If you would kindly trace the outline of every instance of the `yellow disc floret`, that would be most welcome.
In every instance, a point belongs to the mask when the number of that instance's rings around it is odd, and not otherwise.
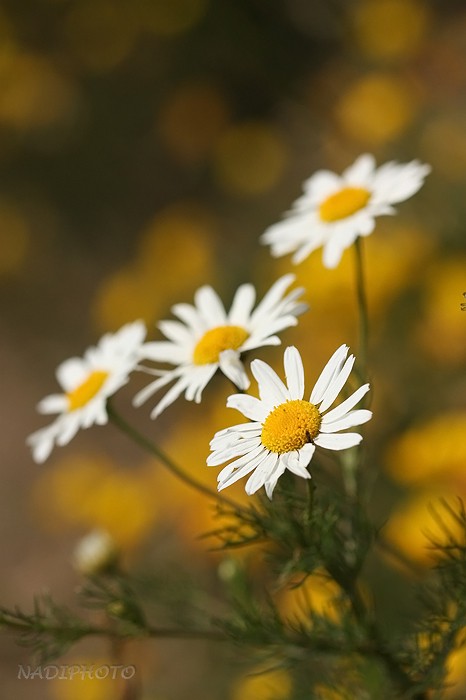
[[[366,206],[371,196],[370,192],[363,188],[353,187],[346,187],[331,195],[320,204],[319,213],[321,220],[328,223],[347,218]]]
[[[193,356],[193,362],[197,365],[209,364],[218,362],[220,353],[226,350],[237,350],[245,341],[249,337],[249,333],[242,327],[231,325],[221,326],[208,330],[198,342],[194,349]]]
[[[263,424],[261,436],[261,443],[270,451],[281,454],[302,448],[306,443],[310,442],[318,435],[321,423],[321,415],[315,405],[307,401],[301,400],[291,400],[279,405],[270,412]]]
[[[68,410],[73,411],[84,406],[99,392],[107,378],[109,376],[107,372],[97,370],[88,375],[86,380],[73,390],[66,394],[68,401]]]

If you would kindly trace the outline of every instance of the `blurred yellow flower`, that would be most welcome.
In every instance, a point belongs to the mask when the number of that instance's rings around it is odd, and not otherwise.
[[[51,127],[68,122],[75,117],[78,99],[76,88],[69,78],[59,72],[53,64],[41,55],[11,50],[0,52],[0,124],[25,132]]]
[[[292,686],[291,678],[287,670],[279,668],[268,670],[258,667],[249,674],[239,679],[235,684],[232,690],[231,696],[231,700],[285,700],[290,697]]]
[[[93,314],[98,329],[108,329],[141,317],[151,326],[166,311],[170,304],[185,293],[191,294],[193,289],[207,279],[215,277],[213,243],[216,232],[216,222],[207,211],[190,203],[180,202],[161,211],[142,233],[134,260],[124,268],[117,271],[103,281],[94,301]]]
[[[170,95],[167,101],[162,107],[158,116],[157,129],[164,144],[174,156],[183,162],[192,163],[198,162],[205,158],[213,147],[227,124],[229,117],[228,108],[224,98],[219,90],[212,85],[199,83],[183,85]]]
[[[265,193],[274,187],[283,175],[288,157],[287,147],[281,134],[275,127],[265,122],[252,121],[236,124],[225,130],[218,140],[214,154],[214,167],[217,178],[222,187],[231,194],[243,196],[255,196]]]
[[[431,19],[429,9],[425,3],[418,0],[365,0],[354,5],[353,14],[353,24],[357,43],[362,52],[371,58],[380,59],[405,59],[415,54],[420,49],[428,31]]]
[[[459,700],[461,698],[466,697],[466,648],[463,644],[463,646],[455,650],[448,655],[447,666],[448,671],[445,683],[446,686],[445,691],[445,699]]]
[[[455,258],[445,259],[431,265],[425,271],[425,295],[424,308],[415,334],[416,340],[429,357],[442,363],[451,363],[460,364],[466,361],[466,320],[460,309],[461,295],[465,288],[466,256],[457,254]]]
[[[408,484],[422,482],[430,482],[434,479],[444,483],[451,483],[452,479],[462,481],[466,493],[466,476],[465,472],[466,458],[466,410],[440,414],[413,427],[397,438],[393,440],[386,454],[386,463],[388,471],[397,481]]]
[[[60,674],[64,677],[55,679],[50,682],[51,697],[57,700],[100,700],[113,700],[121,695],[125,683],[120,677],[112,679],[112,660],[105,658],[83,658],[79,657],[68,660],[64,672],[59,662],[53,664],[53,670],[58,667]],[[96,668],[102,677],[97,677],[95,673]],[[72,667],[75,667],[76,675],[72,675]],[[83,672],[78,673],[78,666]],[[87,669],[91,673],[84,673]],[[106,676],[107,667],[109,671]]]
[[[96,456],[73,456],[59,463],[52,469],[43,471],[35,484],[32,492],[34,513],[43,526],[49,529],[61,531],[63,526],[105,529],[122,549],[137,546],[153,527],[159,517],[159,500],[151,489],[152,480],[148,469],[133,469],[129,472],[121,470],[105,458]]]
[[[344,134],[357,142],[371,147],[375,147],[400,136],[410,124],[413,119],[418,108],[418,98],[416,94],[416,86],[399,76],[381,73],[374,73],[360,77],[350,85],[337,104],[335,110],[335,117],[338,125]]]
[[[437,488],[416,493],[397,506],[384,528],[383,533],[388,541],[392,543],[397,549],[409,559],[418,564],[431,567],[434,559],[431,541],[442,542],[446,541],[446,535],[439,523],[438,519],[447,524],[450,531],[454,534],[461,535],[459,526],[445,511],[442,507],[440,499],[445,499],[453,509],[457,509],[457,500],[451,491]],[[433,513],[439,514],[437,518]]]
[[[306,626],[311,624],[309,616],[310,611],[334,620],[338,620],[338,612],[335,606],[335,602],[341,592],[337,584],[323,573],[318,571],[310,575],[299,585],[295,587],[289,587],[280,591],[277,596],[277,605],[282,617],[294,623],[298,622]]]

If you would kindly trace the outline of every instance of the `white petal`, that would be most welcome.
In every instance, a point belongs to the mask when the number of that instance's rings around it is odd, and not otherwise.
[[[323,422],[330,423],[339,419],[355,406],[369,390],[371,385],[365,384],[358,389],[350,396],[348,398],[326,414],[323,419]]]
[[[278,376],[270,366],[261,360],[256,359],[251,364],[251,370],[258,384],[260,398],[271,408],[285,402],[290,398],[288,390]]]
[[[349,247],[350,243],[347,244],[342,238],[334,234],[324,246],[323,253],[323,265],[328,269],[333,269],[337,267],[346,248]],[[357,232],[354,232],[353,237],[353,241],[357,236]]]
[[[238,352],[230,349],[221,352],[219,356],[219,365],[221,370],[225,375],[229,379],[240,389],[244,390],[248,389],[250,382],[239,356]]]
[[[200,316],[198,310],[192,305],[184,303],[180,303],[172,306],[172,312],[189,327],[194,334],[199,337],[206,331],[206,325]]]
[[[352,411],[335,421],[331,422],[326,422],[326,416],[323,418],[320,431],[324,433],[333,433],[353,427],[365,423],[370,420],[372,416],[372,412],[364,409]]]
[[[192,347],[180,346],[168,341],[156,341],[143,344],[139,352],[139,359],[146,359],[158,362],[166,362],[170,364],[181,364],[191,359]]]
[[[267,456],[267,452],[261,445],[261,449],[246,456],[240,458],[225,468],[218,476],[218,489],[219,491],[231,485],[245,476],[255,469]],[[232,465],[235,465],[233,470]]]
[[[340,371],[335,377],[324,393],[323,399],[319,407],[320,412],[324,412],[333,404],[348,378],[354,365],[355,359],[354,355],[350,355]]]
[[[248,480],[245,486],[245,490],[248,495],[254,494],[257,490],[263,486],[268,479],[272,476],[273,472],[279,461],[279,455],[270,451],[265,457],[261,463],[256,468],[254,472]]]
[[[205,322],[211,327],[221,325],[225,325],[227,322],[227,318],[224,307],[219,297],[212,287],[206,285],[197,290],[195,294],[195,302],[198,309]]]
[[[315,444],[320,447],[333,450],[343,450],[357,445],[361,442],[362,438],[361,434],[353,433],[325,434],[320,433],[314,440]]]
[[[166,320],[158,323],[158,326],[161,332],[171,341],[178,345],[184,346],[187,344],[191,347],[194,342],[192,332],[186,328],[186,326],[178,321]]]
[[[290,397],[293,400],[302,399],[304,394],[304,370],[302,360],[299,352],[296,347],[292,346],[286,348],[284,355],[284,364],[286,379]]]
[[[273,492],[278,481],[286,469],[286,464],[284,459],[284,455],[281,455],[278,460],[276,465],[273,471],[266,480],[264,484],[265,488],[266,494],[271,501]]]
[[[303,188],[309,201],[309,205],[314,206],[319,201],[341,188],[341,177],[332,171],[322,169],[316,172],[303,183]],[[303,196],[295,202],[293,207],[303,209],[306,204],[305,197]]]
[[[261,445],[260,438],[256,437],[251,438],[246,438],[237,442],[234,446],[229,447],[222,450],[217,450],[210,455],[207,460],[207,466],[217,466],[230,460],[250,453]]]
[[[80,427],[81,417],[81,412],[78,410],[65,416],[60,425],[60,432],[57,434],[56,441],[57,445],[63,446],[69,443],[77,433]]]
[[[310,397],[310,402],[316,404],[320,403],[328,387],[341,368],[349,350],[348,346],[342,344],[335,352],[325,366],[320,375],[315,385]]]
[[[57,426],[54,422],[53,424],[37,431],[30,435],[26,440],[27,444],[31,447],[33,458],[36,463],[43,463],[49,456],[54,446],[57,430]]]
[[[293,283],[296,277],[292,274],[287,274],[278,279],[272,286],[265,295],[254,311],[251,316],[251,325],[253,326],[263,318],[267,318],[270,313],[273,312],[274,308],[282,299],[284,293],[289,286]]]
[[[38,411],[43,414],[53,414],[60,413],[68,409],[68,400],[65,394],[54,394],[54,395],[50,395],[41,400],[37,406]]]
[[[174,384],[164,396],[159,403],[155,406],[150,415],[153,419],[157,417],[170,405],[171,405],[190,384],[190,378],[188,374],[180,377],[178,381]]]
[[[365,185],[370,179],[374,172],[376,166],[376,162],[374,156],[370,154],[363,154],[356,159],[356,161],[343,172],[342,177],[345,181],[347,183],[351,185]]]
[[[235,394],[228,397],[227,402],[227,407],[233,408],[241,412],[246,417],[253,421],[263,422],[269,413],[268,407],[264,405],[262,401],[255,397],[243,394]]]
[[[246,326],[253,308],[256,296],[256,292],[254,286],[250,284],[243,284],[236,291],[228,317],[228,321],[231,325]]]
[[[73,357],[60,364],[56,371],[56,376],[59,383],[66,392],[71,391],[85,381],[89,373],[89,365],[82,359],[77,357]]]
[[[311,478],[311,475],[304,464],[301,463],[299,459],[299,452],[293,452],[287,454],[287,469],[296,475],[301,477],[307,479]],[[313,444],[312,446],[315,451],[315,447]]]
[[[137,393],[132,402],[134,407],[139,407],[161,388],[180,375],[179,369],[168,372],[164,372],[163,376],[147,385],[146,387]]]

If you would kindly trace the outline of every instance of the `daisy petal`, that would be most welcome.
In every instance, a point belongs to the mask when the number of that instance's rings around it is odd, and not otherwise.
[[[328,387],[342,366],[349,349],[347,345],[341,345],[335,352],[325,366],[320,375],[314,387],[310,397],[310,403],[319,404],[322,400],[325,393]]]
[[[245,326],[249,320],[256,296],[256,292],[254,286],[250,284],[243,284],[236,291],[228,317],[228,322],[233,325]]]
[[[280,461],[279,455],[275,453],[269,452],[265,456],[261,463],[256,468],[254,472],[248,480],[245,486],[245,490],[248,495],[252,495],[268,481],[269,481],[276,467],[279,465]],[[284,464],[281,473],[285,470]],[[278,480],[280,474],[276,475]]]
[[[324,416],[320,429],[322,433],[333,433],[353,427],[365,423],[370,420],[372,416],[372,412],[364,409],[352,411],[335,421],[331,422],[326,421],[326,416]]]
[[[286,349],[284,355],[284,361],[285,375],[291,400],[302,399],[304,394],[304,371],[301,357],[297,348],[291,346]]]
[[[224,350],[219,357],[219,363],[220,369],[225,375],[229,379],[240,389],[245,390],[250,386],[250,381],[245,371],[244,366],[239,357],[239,353],[233,350]]]
[[[343,450],[358,445],[362,440],[362,435],[354,433],[324,434],[320,433],[314,440],[315,444],[320,447],[332,450]]]
[[[224,307],[219,297],[212,287],[206,285],[197,290],[195,294],[195,303],[201,315],[207,324],[212,327],[225,325],[227,321],[227,318]]]
[[[370,389],[370,384],[364,384],[345,400],[325,415],[323,422],[328,423],[339,419],[355,406]]]
[[[260,400],[255,397],[243,394],[235,394],[229,396],[227,400],[227,407],[236,409],[242,413],[246,417],[253,421],[257,421],[261,422],[264,421],[268,414],[269,410]]]
[[[269,406],[273,407],[290,399],[288,390],[273,369],[263,361],[256,359],[251,364],[251,370],[258,384],[260,398]]]
[[[350,355],[340,371],[335,377],[331,384],[328,387],[325,393],[322,401],[319,407],[319,411],[323,412],[332,405],[348,378],[354,365],[355,359],[354,355]]]

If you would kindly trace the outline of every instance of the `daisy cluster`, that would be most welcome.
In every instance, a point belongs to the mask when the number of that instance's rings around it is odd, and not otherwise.
[[[127,325],[114,334],[107,334],[81,358],[71,358],[57,368],[57,379],[62,392],[45,397],[38,405],[38,412],[57,415],[50,425],[35,432],[28,439],[35,460],[40,463],[47,459],[55,445],[66,445],[80,429],[108,422],[107,402],[129,379],[131,372],[138,370],[154,377],[134,398],[134,406],[141,406],[162,389],[171,385],[151,410],[151,417],[156,418],[182,395],[186,400],[200,403],[204,389],[216,373],[222,373],[243,393],[249,388],[250,380],[244,361],[245,354],[258,351],[262,347],[281,344],[280,333],[297,324],[299,316],[307,310],[302,288],[290,288],[296,278],[289,273],[276,281],[256,305],[256,289],[249,282],[238,287],[228,311],[214,289],[206,285],[196,291],[193,304],[179,303],[171,308],[175,319],[161,321],[158,326],[166,340],[145,342],[146,330],[141,320]],[[209,466],[227,465],[218,474],[218,489],[222,490],[247,475],[246,492],[251,495],[263,486],[270,499],[280,476],[287,470],[305,479],[310,479],[309,465],[316,449],[344,450],[358,445],[363,436],[347,430],[369,421],[372,414],[368,410],[355,408],[370,388],[365,383],[332,409],[348,380],[355,361],[346,345],[341,345],[327,363],[306,400],[303,360],[296,347],[287,347],[284,353],[285,384],[269,365],[257,358],[251,362],[250,369],[258,385],[259,398],[242,393],[232,394],[226,405],[241,412],[247,421],[217,432],[210,444]],[[395,213],[394,205],[406,200],[420,189],[431,168],[416,161],[406,164],[390,162],[377,169],[373,156],[361,155],[341,176],[326,170],[318,171],[304,183],[304,193],[294,203],[284,219],[268,228],[261,237],[261,242],[270,246],[273,256],[291,254],[293,263],[299,263],[317,248],[323,247],[323,265],[329,268],[337,267],[344,251],[360,236],[373,233],[376,217]],[[169,364],[171,368],[147,366],[147,362]]]

